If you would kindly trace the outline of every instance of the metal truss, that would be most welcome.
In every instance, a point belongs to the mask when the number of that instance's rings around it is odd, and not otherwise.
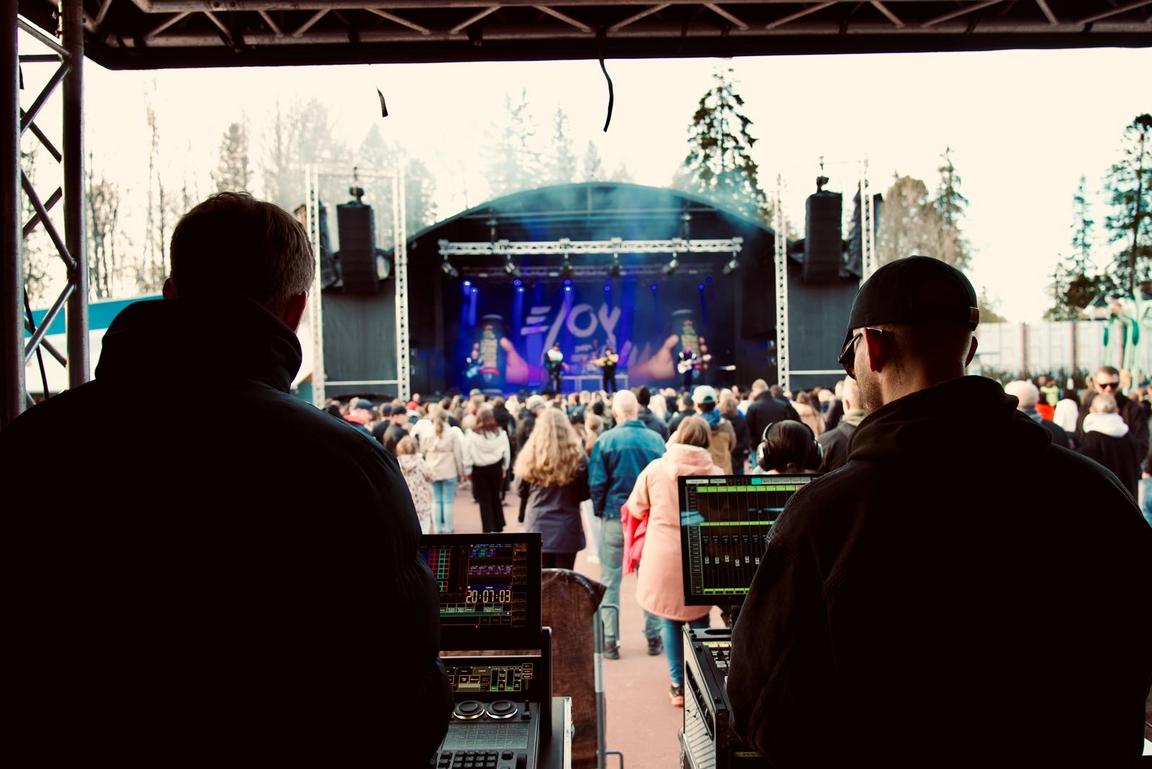
[[[598,58],[605,56],[709,56],[1145,45],[1150,29],[1150,0],[874,0],[859,2],[824,0],[566,0],[388,0],[88,0],[92,14],[84,18],[90,53],[96,61],[111,68],[139,68],[300,63],[302,56],[331,63],[465,61],[504,59]],[[48,15],[55,10],[55,0],[20,0],[22,14]]]
[[[789,384],[788,323],[788,289],[786,220],[783,203],[783,178],[778,174],[774,203],[774,240],[776,320],[776,341],[777,383],[787,391]]]
[[[861,220],[860,225],[862,263],[861,268],[862,272],[861,281],[866,280],[876,268],[875,219],[874,201],[870,186],[868,174],[868,161],[866,157],[860,164],[860,177],[859,184]]]
[[[580,281],[612,278],[608,271],[609,264],[598,265],[573,265],[570,274],[562,273],[557,265],[545,266],[518,266],[515,275],[508,274],[499,266],[465,265],[460,268],[461,275],[466,278],[486,279],[492,282],[507,283],[515,279],[527,282],[568,278],[574,281]],[[665,264],[624,265],[619,277],[663,279],[668,275]],[[677,276],[703,276],[714,275],[716,270],[713,264],[681,264],[676,272]]]
[[[353,381],[328,382],[324,362],[323,325],[323,310],[320,263],[320,191],[321,177],[346,173],[321,170],[314,165],[306,170],[306,225],[317,262],[312,292],[314,299],[309,303],[313,337],[312,397],[314,405],[322,406],[326,398],[327,385],[396,385],[399,398],[408,400],[411,389],[411,351],[406,220],[405,179],[403,165],[399,163],[395,172],[386,174],[360,174],[363,178],[383,181],[390,184],[392,194],[391,211],[394,237],[393,264],[395,323],[395,347],[397,378],[393,380]]]
[[[443,257],[546,255],[674,254],[697,253],[722,253],[739,254],[743,247],[743,237],[734,237],[725,239],[626,240],[619,238],[591,241],[575,241],[564,239],[553,241],[509,241],[505,240],[470,242],[439,241],[439,253]]]
[[[3,160],[5,183],[11,183],[13,195],[6,195],[0,227],[3,231],[0,278],[0,302],[3,306],[2,383],[3,398],[0,424],[6,425],[31,403],[24,381],[25,366],[35,357],[39,361],[42,378],[45,351],[68,369],[70,387],[80,385],[89,379],[88,288],[83,197],[82,87],[84,51],[82,0],[63,0],[61,11],[62,41],[20,17],[12,19],[5,36],[2,87],[5,105],[12,107],[4,135]],[[44,229],[65,266],[66,283],[44,318],[36,325],[23,283],[22,243],[38,226]],[[20,166],[19,138],[28,131],[63,168],[63,185],[45,198],[35,188]],[[54,64],[55,70],[27,109],[19,108],[20,68]],[[59,89],[63,103],[63,149],[57,148],[36,122],[39,113]],[[67,356],[45,340],[47,330],[66,306],[67,310]],[[63,199],[64,236],[50,218],[50,211]],[[19,30],[40,49],[36,52],[18,52]],[[22,222],[21,191],[35,210],[27,222]],[[4,4],[14,13],[13,4]]]

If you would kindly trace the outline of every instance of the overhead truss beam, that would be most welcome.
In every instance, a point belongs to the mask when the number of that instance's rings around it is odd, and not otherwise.
[[[608,240],[576,241],[563,239],[554,241],[509,241],[505,240],[466,242],[443,240],[439,242],[439,253],[443,257],[546,255],[557,255],[669,254],[712,253],[737,254],[743,249],[743,237],[734,237],[725,239],[705,239],[627,240],[616,238]]]

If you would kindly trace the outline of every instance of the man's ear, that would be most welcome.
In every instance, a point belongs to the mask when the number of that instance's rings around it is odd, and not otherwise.
[[[162,296],[166,299],[173,299],[177,297],[177,294],[175,286],[171,277],[167,277],[162,288]]]
[[[303,314],[307,304],[307,300],[308,296],[307,292],[301,292],[290,297],[285,303],[283,311],[280,314],[280,318],[291,330],[296,331],[302,319]]]
[[[974,335],[971,340],[969,350],[965,362],[965,368],[971,363],[978,348],[978,340]]]
[[[862,342],[867,346],[868,356],[868,364],[871,371],[878,372],[882,371],[884,367],[891,364],[894,354],[894,348],[893,343],[895,338],[893,334],[885,332],[877,333],[873,331],[865,330],[863,334],[864,338]]]

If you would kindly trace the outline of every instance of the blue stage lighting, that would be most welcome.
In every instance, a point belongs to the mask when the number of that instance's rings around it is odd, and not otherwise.
[[[467,280],[466,279],[463,283],[463,286],[466,287],[470,287],[471,285],[471,281]]]
[[[519,287],[522,285],[522,281],[520,279],[516,279],[513,281],[513,285]]]

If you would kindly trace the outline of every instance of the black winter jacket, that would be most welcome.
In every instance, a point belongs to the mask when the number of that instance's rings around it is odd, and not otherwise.
[[[853,437],[849,462],[796,493],[777,522],[734,631],[728,690],[736,729],[776,767],[1132,766],[1142,752],[1143,707],[1152,673],[1152,533],[1126,491],[1091,461],[1051,444],[1048,432],[1021,413],[993,380],[966,376],[898,399],[866,417]]]
[[[288,394],[302,356],[296,336],[256,303],[164,300],[130,305],[108,329],[95,379],[26,412],[0,433],[0,453],[7,478],[22,479],[31,500],[4,515],[4,561],[9,570],[4,630],[11,664],[5,677],[6,695],[19,706],[10,727],[15,740],[33,746],[42,766],[107,762],[124,766],[153,766],[172,763],[419,766],[445,734],[452,700],[439,658],[438,588],[418,553],[420,528],[398,463],[375,440]]]

